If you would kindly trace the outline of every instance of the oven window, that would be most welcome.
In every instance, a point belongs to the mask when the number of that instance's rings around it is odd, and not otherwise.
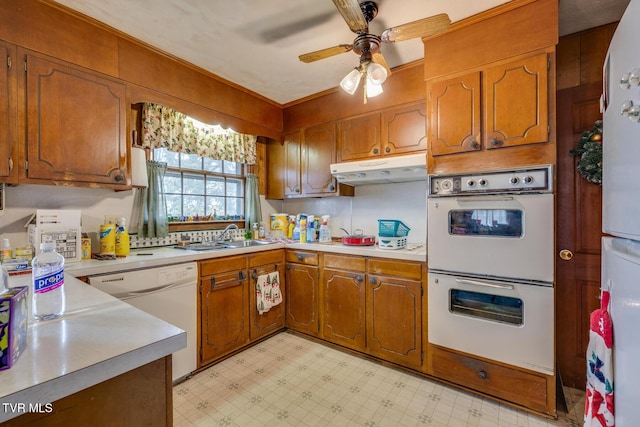
[[[500,237],[522,237],[524,233],[524,211],[515,209],[467,209],[465,210],[453,210],[449,211],[449,234],[454,235],[473,235],[484,236],[488,235]]]
[[[450,295],[449,308],[451,312],[478,318],[516,325],[523,325],[523,303],[521,299],[510,297],[480,293],[455,289],[450,289]]]

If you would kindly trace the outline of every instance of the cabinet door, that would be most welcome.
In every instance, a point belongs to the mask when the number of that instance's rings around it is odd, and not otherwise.
[[[429,107],[428,116],[429,148],[432,156],[443,155],[480,150],[481,146],[480,136],[481,126],[480,72],[474,72],[460,77],[429,83],[428,88]]]
[[[247,302],[249,301],[247,279],[245,270],[217,274],[201,278],[200,282],[201,346],[200,358],[201,366],[221,356],[241,347],[249,342],[249,319]]]
[[[319,305],[318,301],[319,291],[319,270],[317,266],[311,266],[293,263],[289,263],[286,267],[286,283],[287,289],[285,302],[286,304],[286,326],[297,331],[315,336],[317,336],[319,331],[319,320],[318,313]]]
[[[366,305],[367,309],[367,346],[369,353],[382,359],[416,369],[420,369],[422,365],[422,323],[421,282],[390,277],[370,275],[368,281]]]
[[[301,169],[303,189],[304,195],[309,196],[336,192],[336,186],[330,171],[330,164],[336,163],[336,130],[334,122],[305,128],[304,133],[304,142],[302,146],[302,162]]]
[[[340,161],[346,161],[380,156],[381,152],[380,131],[380,113],[374,113],[369,115],[342,120],[339,125],[339,155]]]
[[[0,180],[4,182],[16,182],[16,178],[15,169],[13,165],[16,158],[16,129],[15,125],[16,121],[16,81],[15,70],[17,65],[16,60],[16,51],[15,47],[0,41],[0,58],[3,58],[1,63],[4,68],[0,73]]]
[[[255,267],[250,269],[251,282],[250,291],[250,305],[249,309],[250,315],[250,337],[251,341],[255,340],[278,330],[284,327],[285,319],[285,304],[281,303],[278,305],[270,308],[269,311],[259,314],[257,307],[257,283],[260,276],[266,274],[270,274],[275,272],[279,272],[279,281],[278,286],[284,300],[286,292],[284,280],[285,277],[284,272],[284,263],[281,261],[272,264]]]
[[[266,180],[266,199],[283,199],[284,195],[284,186],[286,170],[285,155],[285,150],[284,143],[280,143],[277,141],[270,140],[266,145]]]
[[[510,146],[546,142],[548,138],[549,127],[548,118],[548,60],[547,53],[491,68],[486,71],[484,84],[486,104],[485,111],[485,144],[488,149]]]
[[[423,101],[418,104],[407,106],[382,113],[382,144],[383,154],[398,154],[427,150],[426,123],[426,103]]]
[[[323,290],[324,320],[322,326],[323,338],[336,344],[358,350],[364,350],[366,345],[365,326],[365,288],[364,273],[329,269],[325,268],[323,272]]]
[[[301,166],[301,134],[300,130],[295,132],[289,133],[284,136],[285,154],[284,188],[284,196],[301,196],[301,178],[300,174]]]
[[[60,181],[89,184],[103,184],[109,188],[126,187],[131,185],[127,165],[127,109],[124,83],[110,78],[83,71],[68,64],[27,53],[25,57],[26,65],[26,112],[28,179]]]

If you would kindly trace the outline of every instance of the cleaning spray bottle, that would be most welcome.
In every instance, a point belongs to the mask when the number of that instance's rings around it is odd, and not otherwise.
[[[332,239],[331,238],[331,230],[329,226],[329,222],[330,216],[328,215],[323,215],[322,218],[322,222],[320,226],[319,233],[319,237],[318,241],[321,243],[331,243]]]

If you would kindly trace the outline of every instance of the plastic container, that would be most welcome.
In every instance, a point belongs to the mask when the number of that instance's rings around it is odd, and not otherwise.
[[[118,221],[115,236],[115,253],[116,257],[125,257],[129,255],[130,251],[130,237],[128,232],[126,228],[126,222],[125,218],[121,217]]]
[[[115,224],[102,224],[100,227],[100,247],[99,251],[100,255],[110,255],[115,256]]]
[[[3,238],[0,247],[0,262],[14,258],[13,257],[13,253],[11,248],[9,239],[7,238]]]
[[[404,249],[407,245],[407,237],[389,237],[379,236],[378,241],[378,247],[381,249],[392,249],[390,250],[399,249]]]
[[[47,320],[59,317],[64,313],[65,309],[64,280],[64,257],[56,252],[56,246],[55,242],[45,242],[40,244],[40,252],[32,261],[32,315],[37,320]]]
[[[318,241],[321,243],[331,243],[332,239],[330,225],[329,227],[329,222],[330,216],[328,215],[323,215],[322,218],[322,222],[319,229],[319,236]]]
[[[379,226],[379,230],[378,235],[381,237],[403,237],[408,235],[410,228],[405,224],[402,221],[396,220],[380,219],[378,220]]]

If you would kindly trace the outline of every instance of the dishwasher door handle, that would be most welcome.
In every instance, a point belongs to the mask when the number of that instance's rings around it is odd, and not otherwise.
[[[131,297],[136,296],[142,296],[151,294],[155,293],[159,291],[170,289],[178,286],[180,285],[172,284],[168,284],[170,285],[165,285],[157,287],[151,288],[146,289],[141,291],[129,292],[128,291],[127,296]]]

